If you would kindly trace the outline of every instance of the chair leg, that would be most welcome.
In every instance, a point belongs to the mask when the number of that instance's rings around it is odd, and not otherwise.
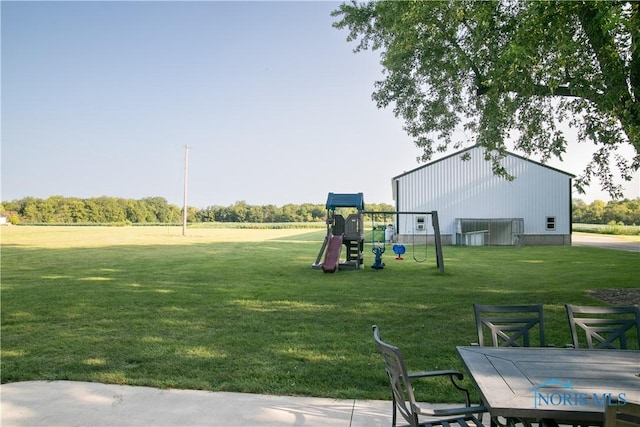
[[[396,423],[397,419],[396,414],[397,412],[396,407],[396,403],[395,396],[392,392],[392,427],[396,427]]]

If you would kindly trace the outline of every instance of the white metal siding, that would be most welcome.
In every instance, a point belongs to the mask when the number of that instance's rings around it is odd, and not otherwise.
[[[571,175],[513,155],[508,155],[502,162],[506,169],[517,178],[512,182],[493,174],[490,161],[484,160],[484,148],[475,147],[464,151],[471,155],[470,160],[463,160],[459,154],[450,156],[395,178],[399,183],[398,191],[396,195],[397,209],[401,211],[438,211],[441,233],[455,235],[455,218],[524,218],[524,234],[553,234],[570,235],[570,183]],[[397,230],[401,234],[411,234],[415,233],[411,224],[415,219],[401,215]],[[556,230],[550,231],[546,230],[546,217],[555,217]],[[427,228],[428,234],[432,233],[430,220]]]

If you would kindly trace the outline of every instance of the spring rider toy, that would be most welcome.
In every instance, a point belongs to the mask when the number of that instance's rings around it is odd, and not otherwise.
[[[393,246],[393,250],[396,255],[397,255],[396,260],[403,260],[402,255],[403,254],[404,254],[406,250],[404,245],[400,244],[394,244]]]
[[[372,251],[375,255],[375,259],[374,264],[370,267],[379,270],[384,268],[385,264],[382,260],[382,255],[385,251],[385,247],[383,246],[375,245],[372,250]]]

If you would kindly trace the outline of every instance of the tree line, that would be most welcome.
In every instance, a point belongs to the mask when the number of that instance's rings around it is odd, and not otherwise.
[[[85,199],[59,196],[53,196],[46,199],[28,197],[18,200],[1,202],[0,211],[12,224],[24,223],[65,224],[178,224],[182,222],[182,209],[161,197],[149,197],[137,200],[112,197],[98,197]],[[221,222],[248,223],[319,222],[325,221],[326,215],[325,204],[288,204],[279,207],[274,205],[251,205],[242,200],[228,206],[211,206],[200,209],[193,207],[187,208],[187,222],[192,223]],[[580,199],[574,199],[572,219],[574,223],[640,225],[640,198],[606,202],[598,200],[588,204]],[[394,206],[384,204],[367,204],[366,209],[372,211],[387,212],[394,211]],[[385,221],[384,215],[377,215],[374,221]]]
[[[640,225],[640,198],[630,200],[628,199],[606,202],[598,200],[588,204],[579,199],[573,201],[572,221],[575,223],[594,224],[611,224],[613,223],[623,225]]]
[[[79,198],[58,196],[53,196],[44,199],[29,197],[18,200],[1,202],[0,212],[12,223],[61,223],[65,224],[80,223],[140,223],[163,223],[180,222],[182,209],[169,203],[163,197],[151,197],[135,200],[111,197],[99,197],[83,199]]]
[[[10,223],[17,224],[21,223],[32,224],[36,223],[51,224],[176,224],[182,223],[182,208],[168,202],[163,197],[150,197],[137,200],[112,197],[98,197],[85,199],[59,196],[53,196],[46,199],[28,197],[18,200],[1,202],[0,213],[6,217]],[[251,205],[242,200],[228,206],[211,206],[200,209],[193,207],[187,207],[187,220],[190,223],[223,222],[279,223],[286,222],[323,222],[326,217],[326,209],[324,204],[287,204],[280,207],[273,205]],[[394,211],[393,205],[385,204],[367,204],[367,209],[373,211]],[[383,221],[385,216],[379,216],[375,221]]]

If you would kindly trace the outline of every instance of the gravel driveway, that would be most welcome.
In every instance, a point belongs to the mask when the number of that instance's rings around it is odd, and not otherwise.
[[[629,251],[634,252],[640,252],[640,238],[635,238],[635,240],[628,240],[630,239],[611,235],[607,235],[588,233],[572,233],[572,246],[589,246],[609,249]]]

